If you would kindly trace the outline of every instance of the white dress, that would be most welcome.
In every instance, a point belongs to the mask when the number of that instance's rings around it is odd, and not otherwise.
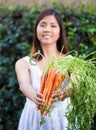
[[[55,108],[52,110],[50,118],[49,116],[45,116],[44,118],[46,121],[45,123],[40,126],[40,121],[39,123],[41,116],[40,117],[40,113],[39,109],[38,111],[34,102],[27,98],[26,97],[26,102],[23,109],[20,119],[18,127],[18,130],[67,130],[67,119],[64,115],[67,109],[67,107],[69,99],[67,98],[63,101],[59,101],[54,103],[55,107]],[[35,90],[39,91],[40,85],[40,78],[42,74],[42,73],[38,65],[33,61],[31,62],[36,65],[31,65],[29,59],[29,58],[27,55],[25,58],[24,56],[24,60],[30,65],[30,74],[32,86],[33,86]]]

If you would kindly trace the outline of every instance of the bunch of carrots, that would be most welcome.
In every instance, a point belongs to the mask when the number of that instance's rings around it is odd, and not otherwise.
[[[49,73],[45,73],[41,76],[40,89],[40,93],[44,94],[43,95],[44,106],[38,106],[38,108],[40,111],[42,115],[46,115],[49,111],[50,107],[51,109],[52,100],[51,96],[52,92],[56,90],[61,84],[64,80],[66,76],[67,75],[64,75],[60,73],[58,73],[55,67],[53,67],[47,72]]]

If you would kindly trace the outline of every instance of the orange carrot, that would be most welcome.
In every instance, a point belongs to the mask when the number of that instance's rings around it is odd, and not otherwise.
[[[47,74],[43,74],[41,77],[40,84],[40,93],[43,93],[45,87],[46,77],[47,79]],[[40,109],[40,105],[37,105],[37,108]]]
[[[46,104],[46,98],[48,91],[50,91],[52,87],[56,74],[56,69],[54,67],[50,69],[48,73],[47,79],[45,84],[45,88],[43,94],[43,99],[45,102]]]
[[[40,93],[43,93],[45,87],[46,77],[47,79],[47,74],[43,74],[41,77],[40,86]]]
[[[41,114],[46,115],[48,114],[46,113],[48,113],[52,103],[52,98],[50,96],[48,103],[48,104],[45,111]]]
[[[50,89],[47,94],[46,101],[47,104],[49,99],[49,98],[51,95],[52,91],[55,91],[60,85],[63,81],[65,77],[65,76],[59,73],[57,73],[55,77],[55,79],[53,83],[53,85]]]
[[[46,77],[46,74],[42,75],[41,79],[40,88],[40,92],[43,93],[43,100],[45,104],[44,106],[40,106],[38,107],[40,110],[41,114],[46,115],[48,113],[52,103],[52,99],[51,96],[52,92],[56,90],[61,84],[65,78],[65,75],[63,75],[59,73],[56,72],[56,68],[54,67],[52,67],[49,71]]]
[[[46,111],[42,109],[45,108],[45,110],[47,105],[46,102],[46,98],[47,94],[50,89],[50,87],[52,87],[54,79],[55,79],[56,71],[56,70],[53,66],[49,71],[47,75],[47,78],[45,83],[45,87],[43,93],[43,100],[45,104],[43,104],[45,105],[40,107],[41,113],[42,115],[42,110],[44,111]]]
[[[51,93],[57,89],[61,84],[65,78],[66,76],[59,73],[57,73],[55,77],[55,79],[52,87],[50,91],[48,91],[48,92],[46,100],[47,106],[48,104],[47,108],[43,113],[43,115],[46,115],[48,112],[50,108],[52,103],[51,94]]]
[[[54,85],[53,83],[52,91],[55,91],[61,84],[64,80],[66,76],[61,74],[62,73],[57,73],[56,77],[55,78]]]

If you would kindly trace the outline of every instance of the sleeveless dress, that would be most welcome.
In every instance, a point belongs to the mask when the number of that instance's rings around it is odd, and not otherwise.
[[[68,122],[66,116],[64,115],[67,110],[68,102],[69,104],[69,99],[67,98],[63,101],[58,101],[54,103],[55,106],[51,113],[51,114],[50,118],[47,114],[44,118],[46,122],[44,124],[40,125],[40,121],[39,123],[41,117],[40,112],[41,111],[37,110],[36,105],[35,103],[26,97],[26,101],[24,107],[19,121],[18,130],[67,130],[67,127],[66,129]],[[30,68],[30,73],[31,83],[35,90],[38,91],[39,91],[40,87],[40,78],[42,74],[42,72],[37,64],[33,61],[32,60],[33,65],[32,66],[29,60],[29,56],[25,56],[23,59],[29,64]],[[65,83],[64,84],[65,86],[68,85],[68,84],[65,79]]]

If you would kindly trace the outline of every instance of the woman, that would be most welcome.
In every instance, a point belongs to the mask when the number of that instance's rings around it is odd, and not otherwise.
[[[58,90],[52,93],[52,97],[53,101],[57,96],[59,100],[55,103],[55,107],[52,112],[50,118],[47,114],[45,117],[46,122],[42,125],[40,127],[40,112],[37,108],[38,105],[44,105],[42,98],[42,94],[39,92],[40,86],[40,78],[43,72],[44,66],[45,68],[48,64],[48,63],[61,55],[67,54],[68,50],[68,46],[66,41],[65,32],[63,21],[59,13],[52,9],[47,9],[42,12],[41,12],[37,18],[37,19],[34,32],[34,39],[33,41],[31,54],[33,55],[34,55],[32,60],[33,66],[30,62],[30,57],[26,56],[18,60],[15,65],[18,82],[20,87],[20,91],[26,96],[26,102],[22,113],[21,116],[18,128],[18,130],[67,130],[67,121],[66,116],[64,116],[65,111],[66,113],[67,103],[67,98],[65,98],[71,95],[67,95],[67,88],[65,93],[64,88],[60,91]],[[34,54],[39,50],[42,55],[39,54],[35,56]],[[71,93],[71,88],[69,87],[68,91],[70,91]],[[49,59],[49,55],[51,55],[50,61]],[[69,85],[67,84],[66,84],[64,85]]]

